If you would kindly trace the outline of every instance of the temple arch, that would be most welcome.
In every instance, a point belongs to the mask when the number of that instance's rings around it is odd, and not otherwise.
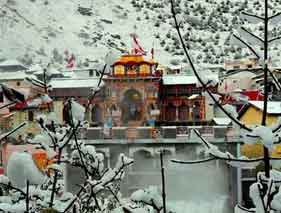
[[[142,96],[140,92],[138,90],[134,89],[129,89],[124,93],[122,103],[122,119],[124,123],[128,123],[130,121],[137,121],[141,120],[142,116],[142,107],[143,103],[142,100]]]

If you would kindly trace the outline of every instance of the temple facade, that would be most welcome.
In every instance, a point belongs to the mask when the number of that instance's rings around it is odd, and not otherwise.
[[[113,126],[126,126],[130,125],[139,126],[143,126],[157,119],[160,113],[159,108],[159,94],[161,75],[161,73],[155,69],[157,65],[154,61],[145,60],[143,56],[139,55],[123,55],[120,59],[113,64],[111,72],[104,80],[105,86],[104,115],[104,122],[111,121]]]

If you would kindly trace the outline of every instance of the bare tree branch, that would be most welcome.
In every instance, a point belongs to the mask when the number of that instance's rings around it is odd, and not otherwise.
[[[250,51],[258,58],[256,59],[260,59],[260,56],[258,54],[251,45],[250,45],[242,39],[236,35],[234,33],[233,35],[234,37],[246,46],[247,46]]]
[[[209,158],[204,159],[200,160],[190,161],[185,161],[173,159],[172,158],[171,162],[182,164],[198,164],[207,162],[215,160],[217,160],[217,158],[215,157],[211,157]]]
[[[241,128],[251,132],[252,130],[252,129],[243,124],[237,119],[230,114],[230,113],[226,111],[222,105],[217,101],[213,94],[209,91],[207,86],[203,81],[199,75],[194,65],[188,52],[187,48],[184,43],[182,35],[179,27],[177,17],[176,19],[176,14],[174,6],[174,0],[170,0],[171,5],[171,9],[172,15],[174,19],[175,23],[175,27],[177,31],[178,35],[180,39],[181,44],[185,54],[194,73],[198,80],[202,86],[207,92],[210,96],[214,102],[229,118]]]
[[[261,42],[262,43],[264,43],[264,40],[258,36],[257,36],[251,32],[246,29],[245,27],[241,27],[241,31],[242,30],[250,35]]]
[[[255,14],[253,14],[246,12],[242,11],[241,14],[246,15],[244,16],[254,17],[261,20],[262,21],[264,21],[264,18]]]

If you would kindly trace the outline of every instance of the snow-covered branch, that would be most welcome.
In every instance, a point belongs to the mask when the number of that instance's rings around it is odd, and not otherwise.
[[[234,117],[224,109],[222,105],[218,102],[214,96],[211,91],[209,91],[208,87],[205,83],[204,80],[202,80],[195,67],[192,61],[187,48],[183,39],[179,24],[178,25],[177,13],[176,13],[174,0],[170,0],[171,6],[171,10],[173,18],[175,23],[175,27],[177,31],[183,50],[187,58],[193,72],[197,78],[199,82],[202,86],[203,88],[209,95],[214,102],[230,119],[241,128],[246,130],[248,131],[252,131],[251,128],[250,128],[243,124],[236,118]]]

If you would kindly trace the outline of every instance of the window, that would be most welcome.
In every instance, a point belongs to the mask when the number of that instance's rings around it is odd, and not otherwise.
[[[28,121],[34,121],[34,112],[32,111],[28,111]]]
[[[94,73],[94,70],[90,69],[89,72],[89,76],[92,77]]]
[[[142,64],[140,67],[140,75],[149,75],[150,73],[150,66],[146,64]]]
[[[15,84],[18,86],[22,85],[21,84],[21,82],[19,81]]]
[[[176,108],[171,104],[169,104],[166,110],[168,111],[166,111],[165,120],[168,121],[172,121],[176,120]]]
[[[184,121],[189,120],[189,107],[186,105],[181,105],[178,110],[179,112],[179,120]]]
[[[122,65],[116,65],[114,68],[114,75],[124,75],[125,73],[125,67]]]
[[[237,66],[233,66],[233,69],[240,69],[240,66],[238,64]]]
[[[201,115],[200,111],[201,113],[200,107],[200,103],[196,101],[194,104],[194,106],[192,112],[193,120],[200,120],[201,119]]]

